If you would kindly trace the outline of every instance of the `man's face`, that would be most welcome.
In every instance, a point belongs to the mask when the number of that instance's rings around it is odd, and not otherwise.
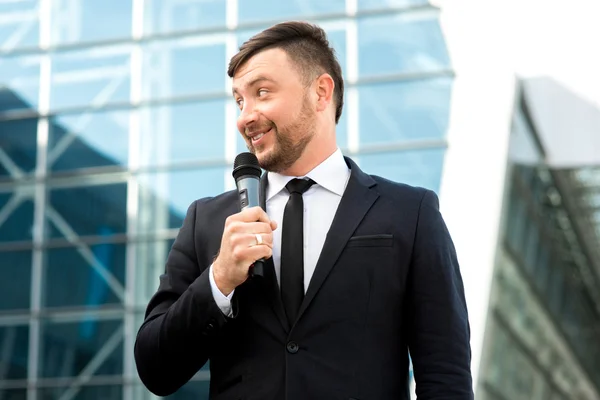
[[[236,124],[245,141],[249,150],[256,155],[262,168],[274,172],[286,171],[299,158],[314,135],[316,111],[312,105],[299,70],[292,64],[284,50],[275,48],[260,52],[252,57],[238,70],[233,78],[233,96],[242,113]]]

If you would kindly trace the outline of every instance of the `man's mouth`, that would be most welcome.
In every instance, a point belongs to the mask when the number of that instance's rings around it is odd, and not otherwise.
[[[248,136],[250,140],[253,144],[259,142],[265,135],[271,131],[271,129],[268,130],[257,134],[252,134],[248,135]]]

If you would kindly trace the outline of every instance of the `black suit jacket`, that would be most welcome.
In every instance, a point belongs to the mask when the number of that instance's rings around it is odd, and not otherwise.
[[[232,301],[234,313],[232,318],[225,317],[213,299],[208,276],[209,268],[218,252],[226,218],[240,210],[236,191],[196,201],[190,206],[182,227],[170,251],[158,290],[148,304],[145,320],[138,333],[135,346],[135,358],[141,381],[155,394],[168,395],[180,388],[210,359],[210,399],[369,400],[408,399],[409,350],[413,361],[418,399],[468,400],[473,398],[470,364],[470,333],[462,281],[454,247],[438,208],[438,198],[432,191],[400,184],[362,172],[349,158],[345,159],[351,169],[351,176],[327,237],[296,322],[291,327],[286,320],[271,259],[266,262],[267,275],[264,280],[250,279],[236,289]],[[263,204],[266,180],[262,177]]]

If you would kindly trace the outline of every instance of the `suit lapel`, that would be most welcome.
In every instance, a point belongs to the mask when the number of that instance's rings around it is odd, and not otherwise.
[[[265,266],[265,283],[264,281],[265,294],[280,322],[286,331],[290,329],[281,298],[279,286],[277,282],[273,260],[272,256],[271,258],[265,260],[264,268]],[[260,186],[260,194],[259,199],[261,208],[266,211],[266,202],[268,179],[266,171],[261,177]]]
[[[345,191],[328,233],[304,299],[299,312],[298,318],[300,318],[319,290],[342,252],[346,244],[368,211],[380,195],[371,188],[377,184],[370,176],[361,171],[353,161],[346,157],[344,158],[351,169],[351,174]]]

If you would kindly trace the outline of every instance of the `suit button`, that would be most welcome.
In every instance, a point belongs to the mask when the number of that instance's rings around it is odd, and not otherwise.
[[[298,352],[299,351],[299,347],[297,343],[293,341],[290,341],[286,346],[287,351],[292,354],[294,354]]]

